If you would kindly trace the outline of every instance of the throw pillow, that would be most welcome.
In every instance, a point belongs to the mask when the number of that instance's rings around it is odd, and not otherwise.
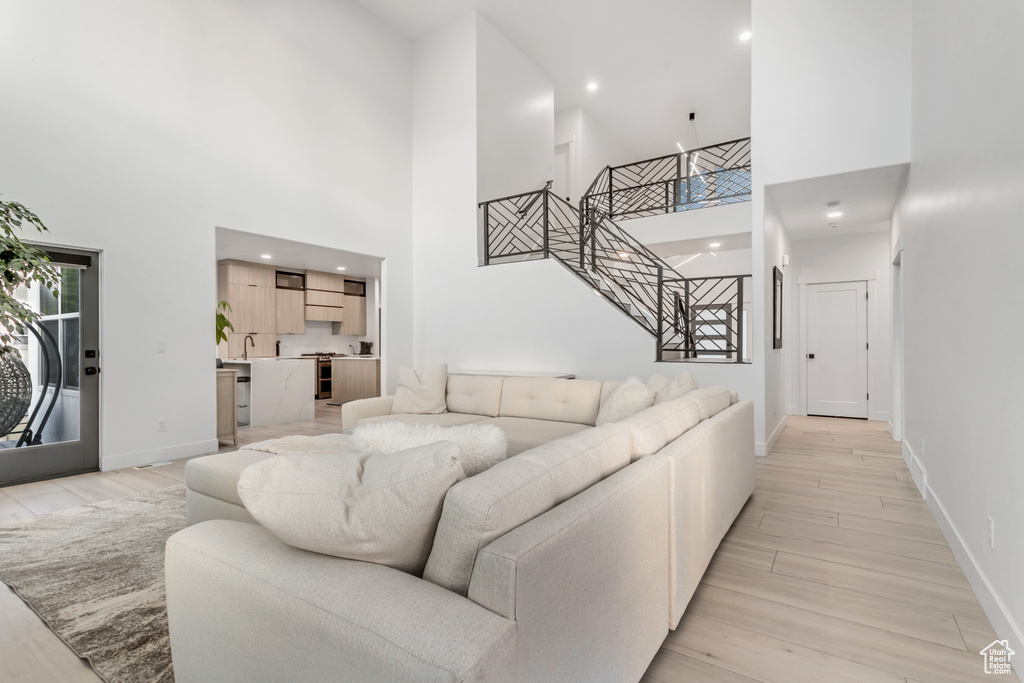
[[[665,386],[664,388],[657,392],[654,403],[659,404],[680,397],[693,390],[698,389],[698,385],[690,373],[684,371]]]
[[[447,376],[447,364],[442,364],[418,373],[412,367],[400,366],[399,379],[391,412],[393,414],[438,414],[446,412],[445,392]]]
[[[458,458],[467,477],[474,476],[506,458],[508,445],[504,432],[494,424],[480,425],[471,424],[446,427],[426,424],[409,424],[398,422],[363,423],[355,428],[352,435],[354,446],[360,450],[375,453],[390,453],[439,441],[451,441],[459,447]]]
[[[243,469],[237,485],[238,493],[248,512],[262,525],[287,544],[318,553],[386,565],[413,574],[421,573],[429,555],[448,489],[465,476],[457,457],[459,448],[451,442],[437,442],[429,445],[390,454],[350,452],[334,455],[296,455],[271,457]]]
[[[636,377],[630,377],[618,387],[611,394],[601,407],[596,420],[596,425],[619,421],[653,405],[655,398],[655,392],[646,384]]]
[[[670,382],[669,378],[657,373],[651,376],[646,385],[656,394],[666,387]]]

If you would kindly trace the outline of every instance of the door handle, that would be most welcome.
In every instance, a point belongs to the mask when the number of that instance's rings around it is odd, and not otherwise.
[[[815,354],[811,353],[807,355],[808,360],[809,359],[813,359],[815,358]]]

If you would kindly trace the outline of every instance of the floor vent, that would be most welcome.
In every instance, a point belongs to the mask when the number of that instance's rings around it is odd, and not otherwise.
[[[164,466],[173,464],[170,461],[162,461],[140,466],[133,467],[137,470],[148,469],[154,467]]]
[[[926,492],[926,472],[923,466],[915,454],[909,450],[909,460],[908,464],[912,479],[920,493],[923,499],[927,499]]]

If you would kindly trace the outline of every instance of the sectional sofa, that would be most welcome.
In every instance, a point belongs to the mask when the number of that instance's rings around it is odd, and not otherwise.
[[[754,483],[753,406],[720,387],[700,389],[658,404],[618,422],[595,426],[600,409],[618,383],[560,379],[451,376],[446,383],[446,412],[428,415],[393,415],[391,397],[352,402],[343,407],[343,428],[349,432],[357,423],[392,420],[445,425],[479,423],[498,424],[507,434],[510,458],[449,489],[423,576],[413,576],[388,567],[311,553],[287,546],[257,524],[247,524],[245,509],[227,493],[246,464],[268,453],[225,454],[192,460],[186,468],[190,527],[168,541],[166,572],[172,650],[178,683],[209,680],[472,681],[638,681],[669,631],[677,625],[718,544],[752,492]]]

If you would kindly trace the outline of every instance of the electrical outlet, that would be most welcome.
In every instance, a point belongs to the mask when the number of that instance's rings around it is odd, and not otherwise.
[[[162,339],[158,339],[157,344],[157,353],[166,353],[167,349],[167,344],[166,340]]]
[[[167,418],[158,418],[158,425],[157,427],[158,431],[163,432],[167,431]]]
[[[987,533],[988,543],[990,547],[994,549],[994,522],[991,516],[986,516],[987,524]]]

